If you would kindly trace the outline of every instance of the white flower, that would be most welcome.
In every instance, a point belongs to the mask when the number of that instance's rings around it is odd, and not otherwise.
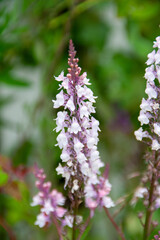
[[[77,88],[77,94],[79,98],[82,98],[80,97],[85,96],[84,88],[78,85],[76,88]]]
[[[160,136],[160,125],[157,123],[155,123],[153,124],[154,128],[154,132],[159,136]]]
[[[59,192],[55,189],[53,189],[50,195],[56,205],[64,205],[65,201],[65,199],[62,194],[62,193]]]
[[[115,205],[110,197],[105,196],[104,198],[103,196],[103,204],[106,208],[110,208],[115,206]]]
[[[146,188],[142,187],[138,187],[140,188],[137,188],[135,192],[134,197],[139,198],[143,198],[144,197],[144,193],[147,193],[148,192]]]
[[[149,122],[149,118],[148,118],[146,113],[145,112],[141,110],[140,113],[140,114],[138,118],[139,122],[140,120],[141,125],[146,124],[150,123]]]
[[[80,164],[83,164],[87,159],[83,153],[82,152],[78,152],[77,155],[77,159]]]
[[[70,159],[68,162],[67,160],[67,164],[69,167],[73,166],[73,163]]]
[[[91,83],[89,83],[89,79],[87,77],[87,73],[85,71],[82,75],[83,80],[83,84],[87,85],[91,85]]]
[[[92,102],[89,101],[85,103],[87,108],[88,108],[89,113],[95,113],[95,107],[93,107]]]
[[[63,162],[67,162],[71,157],[70,156],[66,150],[63,150],[63,151],[60,157],[61,157],[61,158]]]
[[[150,98],[148,99],[157,98],[157,93],[152,86],[148,83],[147,82],[147,86],[145,92],[148,96]]]
[[[152,52],[148,54],[148,59],[146,63],[148,65],[153,64],[155,60],[155,50],[152,51]]]
[[[95,103],[95,96],[94,98],[93,93],[91,89],[90,89],[85,86],[84,87],[84,92],[85,96],[89,101],[93,103],[94,101]]]
[[[71,191],[73,194],[75,190],[76,192],[79,188],[78,181],[76,178],[73,182],[73,186]]]
[[[89,112],[87,106],[84,105],[80,107],[80,118],[82,119],[84,116],[87,117],[89,116]]]
[[[74,138],[74,149],[77,154],[81,151],[84,146],[77,138]]]
[[[95,129],[100,130],[99,127],[99,121],[97,120],[93,117],[91,118],[92,124],[92,128]]]
[[[88,180],[88,184],[92,184],[90,185],[94,184],[94,185],[99,183],[99,178],[98,180],[97,174],[92,172],[92,174],[91,174],[89,179]]]
[[[96,138],[88,136],[87,139],[87,145],[90,150],[97,142],[96,140],[98,140]]]
[[[91,79],[85,78],[84,77],[83,82],[85,85],[91,85],[91,83],[89,83],[89,80]]]
[[[63,81],[65,77],[64,76],[64,71],[62,71],[60,75],[57,77],[54,78],[58,81]]]
[[[58,175],[63,174],[64,173],[64,169],[60,163],[59,163],[58,167],[56,169]]]
[[[69,129],[67,130],[71,133],[75,133],[76,135],[80,130],[81,132],[81,128],[78,122],[77,123],[77,119],[74,117],[72,121],[72,123]]]
[[[56,131],[56,132],[60,131],[60,129],[61,131],[64,126],[64,122],[67,114],[67,112],[63,111],[64,112],[61,111],[59,112],[58,112],[56,120],[56,126],[57,124]]]
[[[144,78],[145,77],[149,82],[153,82],[155,79],[154,66],[154,65],[149,66],[151,67],[146,68],[145,72],[146,71]]]
[[[65,77],[60,87],[62,87],[67,90],[68,90],[69,79],[66,77]]]
[[[66,147],[68,143],[67,137],[65,132],[63,129],[59,135],[58,135],[57,139],[58,145],[60,149],[65,148],[66,148]]]
[[[160,66],[158,65],[156,65],[156,69],[157,77],[160,84]]]
[[[47,222],[48,218],[46,217],[44,213],[40,213],[37,217],[37,219],[35,223],[35,225],[37,225],[41,228],[45,226]]]
[[[95,149],[91,150],[91,152],[90,157],[92,161],[93,161],[99,158],[99,152],[96,150]]]
[[[150,102],[149,101],[144,99],[143,97],[142,100],[140,107],[144,112],[148,111],[151,112],[152,110],[151,105],[150,107]]]
[[[96,197],[97,193],[96,192],[91,184],[87,184],[85,187],[85,197],[88,198],[92,198]]]
[[[108,194],[111,190],[112,186],[108,180],[107,178],[105,181],[105,187],[108,191]]]
[[[86,176],[90,176],[91,172],[91,168],[90,170],[89,165],[87,162],[84,162],[81,166],[81,172]]]
[[[65,108],[67,108],[71,110],[72,111],[76,110],[75,109],[75,106],[73,102],[73,97],[71,96],[67,102],[65,106]]]
[[[142,141],[142,137],[143,138],[148,136],[148,133],[145,131],[144,133],[142,127],[141,127],[136,131],[134,132],[135,136],[138,141]]]
[[[159,35],[156,39],[156,41],[154,41],[154,43],[153,47],[155,48],[156,47],[160,48],[160,39]]]
[[[156,150],[156,151],[160,149],[160,145],[156,139],[153,139],[152,142],[152,147],[151,145],[152,150]]]
[[[39,193],[33,197],[33,203],[32,201],[31,206],[35,206],[40,205],[42,204],[42,200]]]
[[[104,166],[104,164],[100,159],[96,159],[96,160],[93,161],[92,159],[91,163],[91,167],[93,172],[99,173],[99,169]]]
[[[74,220],[73,216],[69,215],[65,216],[65,225],[69,226],[71,229],[73,226],[73,218]]]
[[[86,117],[84,117],[82,121],[82,126],[86,129],[90,127],[90,123],[88,118]]]
[[[46,201],[45,199],[44,207],[40,210],[43,212],[48,215],[49,215],[49,213],[54,211],[55,210],[52,205],[51,202],[50,198],[49,200],[48,198]]]
[[[159,64],[160,62],[160,52],[158,50],[157,53],[155,55],[155,64]]]
[[[65,183],[64,187],[66,187],[70,178],[70,173],[67,167],[62,167],[62,166],[60,163],[56,169],[58,175],[60,175],[61,173],[62,177],[66,178],[65,179]]]
[[[60,93],[56,95],[56,100],[52,100],[52,101],[54,104],[54,108],[59,108],[59,107],[64,105],[64,98],[63,91],[62,89]]]

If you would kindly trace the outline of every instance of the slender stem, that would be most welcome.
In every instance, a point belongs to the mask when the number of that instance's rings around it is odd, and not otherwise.
[[[78,209],[77,200],[77,196],[75,196],[75,199],[74,212],[73,226],[72,231],[72,240],[76,240],[76,218]]]
[[[81,238],[81,237],[85,231],[87,227],[89,224],[91,218],[90,215],[89,216],[86,220],[86,221],[83,225],[81,229],[78,237],[77,240],[80,240]]]
[[[154,191],[154,185],[156,178],[155,174],[152,171],[152,177],[149,193],[149,202],[146,214],[145,224],[144,225],[143,240],[147,240],[149,236],[150,232],[151,223],[152,219],[153,212],[151,208],[153,199]]]
[[[107,208],[105,206],[104,209],[106,213],[106,214],[114,227],[122,240],[126,240],[124,235],[122,231],[115,221],[114,220],[112,216],[110,214]]]
[[[56,227],[58,235],[59,235],[59,239],[62,240],[63,240],[61,229],[61,227],[58,222],[56,218],[53,216],[53,221]]]
[[[139,219],[142,226],[143,228],[144,226],[144,224],[141,218]]]

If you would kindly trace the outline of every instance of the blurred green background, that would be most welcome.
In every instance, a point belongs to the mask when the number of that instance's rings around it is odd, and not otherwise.
[[[113,186],[111,194],[114,201],[127,193],[131,194],[139,183],[140,177],[130,178],[130,174],[135,173],[138,177],[145,167],[143,156],[146,147],[135,140],[134,131],[139,128],[138,117],[140,101],[144,97],[145,81],[143,77],[148,53],[152,51],[152,42],[160,33],[160,0],[116,0],[112,1],[102,0],[46,0],[0,0],[0,7],[0,134],[0,143],[1,161],[6,163],[7,159],[15,170],[22,163],[26,168],[32,167],[35,161],[45,170],[54,187],[63,191],[63,180],[56,175],[55,169],[59,161],[60,150],[54,146],[56,142],[56,133],[52,131],[55,126],[54,120],[56,113],[50,101],[56,97],[58,84],[53,77],[59,75],[63,69],[67,74],[68,40],[72,38],[76,48],[82,70],[87,72],[94,95],[98,97],[96,104],[96,112],[95,116],[100,122],[101,131],[99,136],[100,140],[99,147],[100,154],[103,161],[110,164],[110,181]],[[58,239],[54,226],[44,230],[33,225],[39,209],[30,207],[31,198],[37,191],[34,186],[34,177],[30,174],[20,181],[19,175],[15,175],[15,171],[0,171],[0,239],[5,240],[9,239],[28,240]],[[115,220],[123,226],[127,240],[141,239],[142,229],[137,214],[143,205],[139,203],[134,207],[129,206],[124,208]],[[84,239],[93,240],[117,240],[118,238],[113,228],[103,211],[97,211],[88,234]],[[160,218],[160,213],[156,212],[155,219]],[[14,186],[9,186],[10,191],[5,190],[9,183]]]

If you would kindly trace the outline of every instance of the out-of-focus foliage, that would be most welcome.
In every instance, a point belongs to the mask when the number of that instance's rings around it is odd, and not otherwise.
[[[102,159],[110,164],[110,180],[113,186],[112,196],[115,200],[127,192],[132,193],[139,183],[139,177],[129,179],[129,173],[138,172],[138,177],[145,166],[142,156],[145,150],[145,146],[136,142],[133,133],[138,125],[137,118],[141,99],[144,95],[145,82],[143,78],[147,54],[151,52],[153,39],[160,34],[159,24],[160,2],[156,0],[116,0],[112,1],[102,0],[49,0],[45,1],[39,0],[0,0],[0,7],[0,109],[1,154],[8,156],[12,161],[12,166],[17,167],[21,164],[27,167],[32,166],[35,161],[45,169],[54,186],[63,191],[62,180],[56,176],[55,169],[59,161],[60,150],[54,146],[56,135],[52,130],[55,126],[54,118],[56,113],[52,109],[52,99],[56,96],[58,86],[53,77],[67,68],[68,40],[72,38],[77,50],[81,68],[87,72],[92,84],[91,88],[98,97],[96,105],[96,118],[100,120],[101,128],[99,148]],[[1,192],[0,205],[2,220],[0,217],[0,239],[9,239],[8,234],[13,234],[12,239],[23,240],[57,239],[54,227],[43,231],[33,225],[37,211],[30,208],[31,197],[35,190],[33,183],[34,179],[29,174],[25,185],[17,176],[13,185],[9,187],[9,195],[6,188],[11,174],[4,170],[2,165],[0,169],[0,188],[6,190]],[[141,239],[142,229],[136,214],[142,206],[138,204],[134,207],[129,206],[123,209],[116,221],[122,223],[127,239]],[[103,212],[97,213],[86,239],[91,240],[104,239],[117,239],[116,234]],[[159,211],[154,217],[158,218]],[[125,217],[125,222],[121,220]],[[20,194],[21,198],[16,197]]]

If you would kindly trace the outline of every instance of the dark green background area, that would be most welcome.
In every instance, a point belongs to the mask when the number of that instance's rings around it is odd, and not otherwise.
[[[160,1],[152,0],[117,0],[113,1],[101,0],[45,0],[0,0],[0,7],[0,132],[0,154],[10,158],[14,166],[21,164],[30,167],[36,162],[45,170],[54,187],[64,192],[62,179],[56,175],[55,169],[60,161],[60,150],[55,146],[57,133],[51,131],[56,127],[53,120],[56,116],[56,112],[53,108],[52,101],[58,92],[58,85],[53,76],[58,76],[62,70],[67,74],[68,41],[71,37],[76,47],[79,64],[88,75],[94,95],[97,96],[95,117],[100,121],[99,149],[102,160],[110,165],[110,174],[109,179],[113,186],[111,194],[114,201],[127,193],[132,194],[134,189],[138,186],[140,178],[129,179],[130,174],[134,172],[141,174],[145,167],[143,156],[146,147],[135,140],[134,131],[140,126],[137,119],[141,100],[144,95],[145,85],[144,72],[148,53],[152,51],[152,43],[160,33]],[[36,190],[34,186],[34,178],[30,173],[27,178],[27,185],[20,184],[20,189],[22,196],[21,200],[17,200],[12,196],[0,192],[0,213],[14,232],[17,240],[29,240],[58,239],[54,226],[44,230],[33,225],[39,211],[38,207],[33,208],[29,205]],[[135,207],[129,206],[125,207],[116,219],[117,222],[122,224],[127,240],[141,239],[142,229],[136,214],[143,208],[141,201]],[[90,240],[117,240],[118,238],[111,224],[108,220],[103,211],[97,211],[92,221],[92,225],[84,239]],[[0,239],[7,240],[9,236],[0,225]],[[82,208],[82,212],[87,215],[88,211]],[[157,219],[160,213],[154,214]]]

